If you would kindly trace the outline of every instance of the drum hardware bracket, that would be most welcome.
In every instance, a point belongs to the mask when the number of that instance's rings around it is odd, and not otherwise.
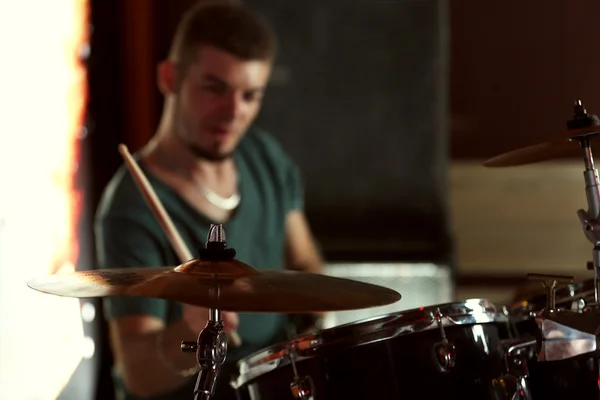
[[[504,341],[503,345],[504,347],[504,353],[506,358],[507,364],[507,368],[510,369],[509,361],[516,360],[522,357],[528,357],[528,355],[524,355],[526,352],[530,353],[534,350],[538,343],[538,340],[535,338],[524,338],[520,339],[516,339]],[[528,372],[526,368],[522,371],[527,374]],[[520,366],[519,361],[515,364]]]
[[[586,268],[594,270],[594,298],[593,303],[589,303],[586,308],[594,308],[598,309],[599,303],[600,285],[600,222],[597,220],[589,218],[589,214],[582,210],[579,210],[577,214],[583,226],[584,232],[589,241],[594,245],[593,250],[593,260],[591,264],[592,268],[591,269],[589,263]],[[596,178],[597,180],[597,170],[595,170]]]
[[[313,382],[309,375],[304,377],[305,378],[300,378],[297,369],[296,363],[297,355],[296,351],[297,347],[295,343],[291,343],[293,344],[288,345],[288,353],[294,376],[291,384],[290,382],[290,389],[294,398],[302,400],[313,400],[315,391]]]
[[[549,361],[562,360],[594,352],[598,349],[598,340],[596,335],[600,326],[600,314],[595,312],[584,313],[567,310],[558,310],[549,316],[535,317],[535,321],[541,333],[541,344],[539,353],[537,357],[538,361]]]
[[[546,312],[551,313],[556,310],[555,291],[558,283],[572,283],[574,279],[572,276],[556,275],[530,273],[526,275],[528,280],[532,280],[541,281],[542,285],[546,290],[546,299],[547,297]]]
[[[507,340],[503,342],[504,354],[504,358],[506,369],[506,373],[499,379],[504,383],[498,387],[506,399],[513,400],[531,400],[531,395],[528,387],[527,380],[529,376],[529,372],[526,359],[535,351],[539,340],[533,338],[517,339]]]
[[[225,361],[227,352],[227,341],[225,333],[223,330],[223,322],[220,317],[220,311],[217,309],[210,309],[210,317],[205,327],[199,335],[196,343],[183,341],[180,348],[184,352],[196,352],[197,359],[200,369],[194,391],[194,400],[210,400],[214,395],[216,383],[221,369]]]
[[[434,317],[440,331],[442,338],[440,342],[435,343],[433,348],[436,360],[441,371],[444,372],[451,370],[455,366],[456,358],[456,350],[454,344],[447,339],[443,325],[442,320],[443,316],[438,308]]]
[[[541,281],[547,292],[547,307],[534,317],[541,336],[539,346],[538,361],[551,361],[565,359],[592,352],[598,349],[596,335],[600,328],[600,313],[593,309],[588,309],[583,312],[557,309],[555,305],[555,292],[557,283],[572,283],[574,278],[570,276],[535,274],[528,274],[528,279]]]

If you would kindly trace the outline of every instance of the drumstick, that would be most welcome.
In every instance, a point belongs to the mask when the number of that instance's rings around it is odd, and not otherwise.
[[[191,253],[185,244],[163,206],[143,172],[124,144],[119,144],[119,151],[123,157],[126,164],[139,188],[149,205],[166,235],[170,241],[182,264],[193,258]],[[233,346],[238,348],[241,344],[241,339],[236,331],[232,331],[228,336],[231,340]]]
[[[119,150],[125,161],[134,179],[157,219],[163,230],[171,242],[174,249],[182,263],[186,262],[193,258],[192,254],[186,246],[181,237],[178,233],[162,204],[155,193],[146,177],[137,163],[133,158],[124,144],[119,144]]]

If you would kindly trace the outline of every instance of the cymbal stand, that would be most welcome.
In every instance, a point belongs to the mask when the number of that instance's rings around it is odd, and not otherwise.
[[[547,290],[548,304],[547,308],[534,319],[541,333],[541,345],[537,357],[538,361],[553,361],[566,359],[597,351],[598,344],[596,334],[600,325],[599,285],[600,281],[600,182],[598,171],[595,167],[590,140],[590,136],[600,134],[600,122],[597,117],[588,115],[579,100],[575,106],[575,118],[567,123],[568,129],[592,128],[599,125],[598,130],[592,129],[584,133],[574,134],[569,140],[579,142],[585,165],[584,175],[586,195],[588,210],[579,209],[577,213],[582,225],[586,237],[593,245],[594,293],[594,301],[584,308],[583,313],[567,310],[555,309],[554,291],[559,280],[566,280],[571,281],[572,277],[548,276],[534,276],[534,278],[546,278],[545,286]],[[600,380],[600,371],[595,365],[597,376]]]
[[[181,342],[181,348],[182,352],[196,352],[197,361],[200,368],[194,392],[194,400],[209,400],[214,397],[216,384],[227,355],[227,338],[223,329],[224,325],[220,310],[215,308],[209,308],[209,318],[205,327],[200,333],[196,342]],[[205,249],[200,250],[200,257],[207,260],[227,260],[235,257],[235,249],[226,247],[225,233],[221,224],[211,225]],[[218,298],[220,289],[216,286],[214,291],[214,297]]]
[[[594,302],[592,307],[598,311],[599,295],[600,263],[600,203],[599,178],[597,169],[595,167],[590,141],[590,137],[600,134],[600,120],[596,115],[588,114],[581,100],[576,100],[574,107],[574,118],[566,122],[568,130],[579,130],[585,128],[593,128],[585,133],[574,134],[569,140],[579,142],[585,165],[584,176],[586,188],[586,195],[588,206],[587,212],[583,210],[578,210],[577,214],[582,224],[585,235],[593,245],[594,294]],[[591,307],[585,307],[589,311]]]
[[[579,210],[578,215],[583,226],[584,232],[587,238],[593,245],[594,294],[594,303],[586,305],[583,311],[600,311],[599,300],[600,276],[600,196],[598,171],[595,167],[589,137],[588,135],[571,138],[579,140],[585,164],[584,176],[586,185],[586,196],[588,204],[588,211]],[[600,382],[600,366],[596,360],[594,360],[594,368]],[[576,106],[576,114],[579,106],[585,116],[585,111],[580,102]],[[597,325],[591,327],[596,329],[594,335],[597,331]]]
[[[588,136],[580,136],[571,139],[578,140],[580,144],[585,164],[584,176],[586,187],[586,195],[588,206],[587,212],[583,210],[578,210],[577,214],[582,224],[586,238],[593,244],[594,293],[594,300],[593,307],[597,308],[599,303],[600,275],[600,195],[598,170],[595,168],[592,151]]]

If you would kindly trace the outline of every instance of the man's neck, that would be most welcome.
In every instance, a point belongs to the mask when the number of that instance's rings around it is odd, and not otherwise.
[[[210,161],[198,158],[189,148],[174,135],[165,135],[158,132],[153,139],[147,144],[141,152],[141,160],[152,173],[165,184],[169,186],[194,208],[210,219],[216,221],[226,221],[231,215],[232,211],[217,204],[209,199],[215,196],[226,198],[230,198],[238,193],[238,177],[235,162],[232,158],[219,162]],[[209,197],[207,193],[214,194]]]
[[[216,184],[221,181],[229,179],[236,174],[235,163],[231,157],[221,161],[213,161],[204,159],[199,157],[180,140],[173,134],[168,135],[163,132],[158,132],[152,140],[144,149],[142,153],[144,160],[154,166],[163,170],[178,174],[191,182],[200,182],[210,185]]]

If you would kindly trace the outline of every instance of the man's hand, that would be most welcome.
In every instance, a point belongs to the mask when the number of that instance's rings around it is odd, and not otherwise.
[[[200,307],[184,304],[183,307],[183,318],[192,332],[199,334],[206,326],[209,316],[209,312],[207,308]],[[221,311],[221,318],[224,323],[224,331],[228,334],[235,332],[239,324],[239,318],[236,312]]]
[[[325,313],[315,313],[311,314],[289,314],[288,316],[289,322],[297,336],[303,335],[316,332],[323,329],[323,322]]]

